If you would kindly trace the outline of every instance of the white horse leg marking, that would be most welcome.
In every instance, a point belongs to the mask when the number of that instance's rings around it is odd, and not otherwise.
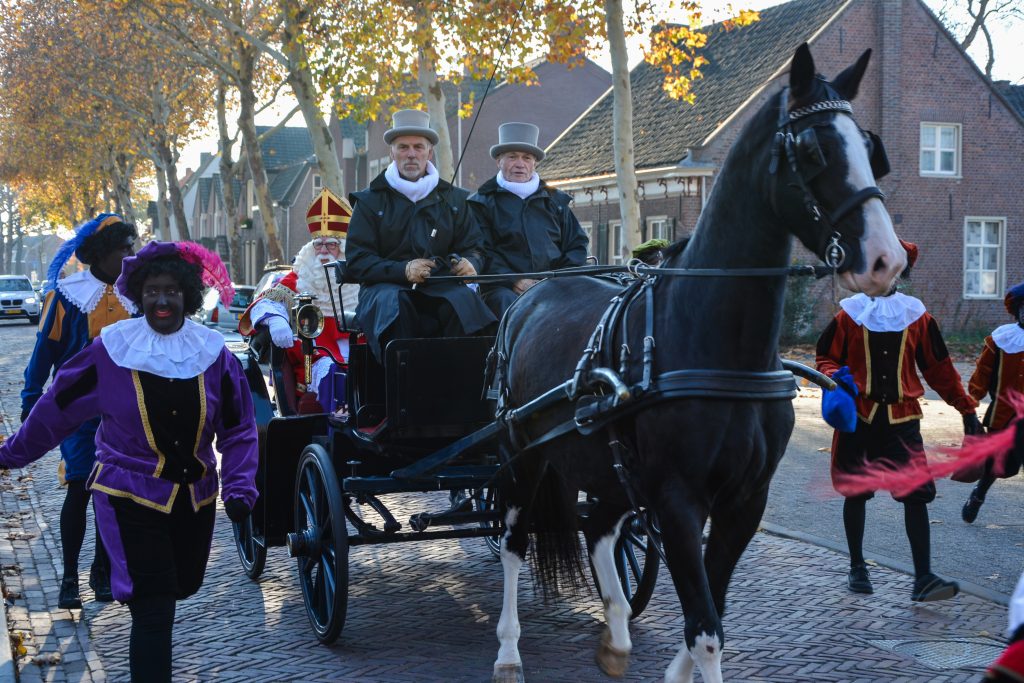
[[[505,517],[506,532],[502,541],[500,555],[503,571],[504,582],[502,611],[497,626],[497,635],[500,645],[498,655],[494,665],[494,680],[516,680],[518,671],[521,680],[521,660],[517,645],[521,632],[517,609],[517,593],[519,572],[524,560],[517,554],[508,550],[511,529],[518,519],[520,508],[509,506]]]
[[[721,668],[722,644],[717,635],[713,634],[702,633],[697,635],[694,647],[690,650],[684,643],[666,671],[664,679],[665,683],[691,683],[695,664],[699,667],[702,676],[702,680],[706,683],[723,683]]]
[[[610,645],[614,650],[628,654],[632,647],[628,626],[631,610],[619,580],[614,561],[614,547],[619,536],[623,520],[629,515],[623,515],[609,534],[601,538],[594,546],[594,551],[591,558],[599,583],[605,610],[606,623],[610,634]]]

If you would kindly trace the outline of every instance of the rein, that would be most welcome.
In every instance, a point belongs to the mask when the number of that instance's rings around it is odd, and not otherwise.
[[[805,276],[819,278],[834,274],[834,268],[829,266],[798,265],[782,267],[718,268],[674,268],[650,266],[636,259],[625,265],[603,265],[571,267],[562,269],[527,273],[481,274],[470,276],[432,276],[422,284],[457,282],[487,283],[492,282],[505,282],[527,279],[539,280],[553,278],[605,275],[628,274],[638,278],[669,276],[694,277],[768,277],[783,276],[798,277]]]

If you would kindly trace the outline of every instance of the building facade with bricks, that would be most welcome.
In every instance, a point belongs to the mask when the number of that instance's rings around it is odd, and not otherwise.
[[[760,22],[728,32],[718,25],[709,28],[703,79],[694,82],[695,105],[672,100],[661,90],[661,73],[643,62],[630,73],[634,100],[634,142],[644,238],[678,239],[691,233],[730,146],[751,116],[787,83],[789,61],[800,42],[809,42],[819,72],[833,77],[870,47],[873,56],[853,105],[858,124],[882,136],[893,171],[879,182],[898,235],[921,246],[921,258],[905,290],[921,298],[946,329],[975,333],[1006,321],[1001,301],[1006,288],[1024,279],[1024,116],[1013,104],[1014,88],[995,85],[978,69],[936,17],[920,0],[796,0],[761,11]],[[551,145],[539,170],[546,180],[574,196],[575,212],[592,238],[592,252],[602,263],[627,260],[617,201],[611,137],[612,95],[608,93]],[[824,295],[829,283],[823,281],[807,289],[808,304],[817,306],[817,327],[831,314],[831,296]],[[814,263],[817,258],[798,245],[793,254],[797,262]]]

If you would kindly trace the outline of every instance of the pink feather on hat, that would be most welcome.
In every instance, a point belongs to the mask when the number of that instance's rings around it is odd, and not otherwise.
[[[177,242],[178,253],[187,261],[200,266],[203,284],[209,287],[213,287],[218,290],[221,302],[227,306],[232,302],[235,292],[228,272],[221,258],[216,254],[197,243],[191,242]]]

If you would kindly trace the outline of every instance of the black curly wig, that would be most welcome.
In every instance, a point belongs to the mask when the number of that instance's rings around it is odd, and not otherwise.
[[[139,237],[135,225],[120,222],[109,225],[85,239],[75,252],[76,258],[83,264],[90,265],[112,251],[121,248],[127,238],[131,237],[133,241]]]
[[[177,280],[182,290],[184,301],[184,313],[186,317],[194,314],[202,307],[204,287],[201,277],[201,269],[199,265],[190,263],[176,255],[168,255],[151,259],[143,264],[130,275],[127,284],[127,289],[131,299],[141,306],[143,286],[147,279],[153,276],[168,274]]]

